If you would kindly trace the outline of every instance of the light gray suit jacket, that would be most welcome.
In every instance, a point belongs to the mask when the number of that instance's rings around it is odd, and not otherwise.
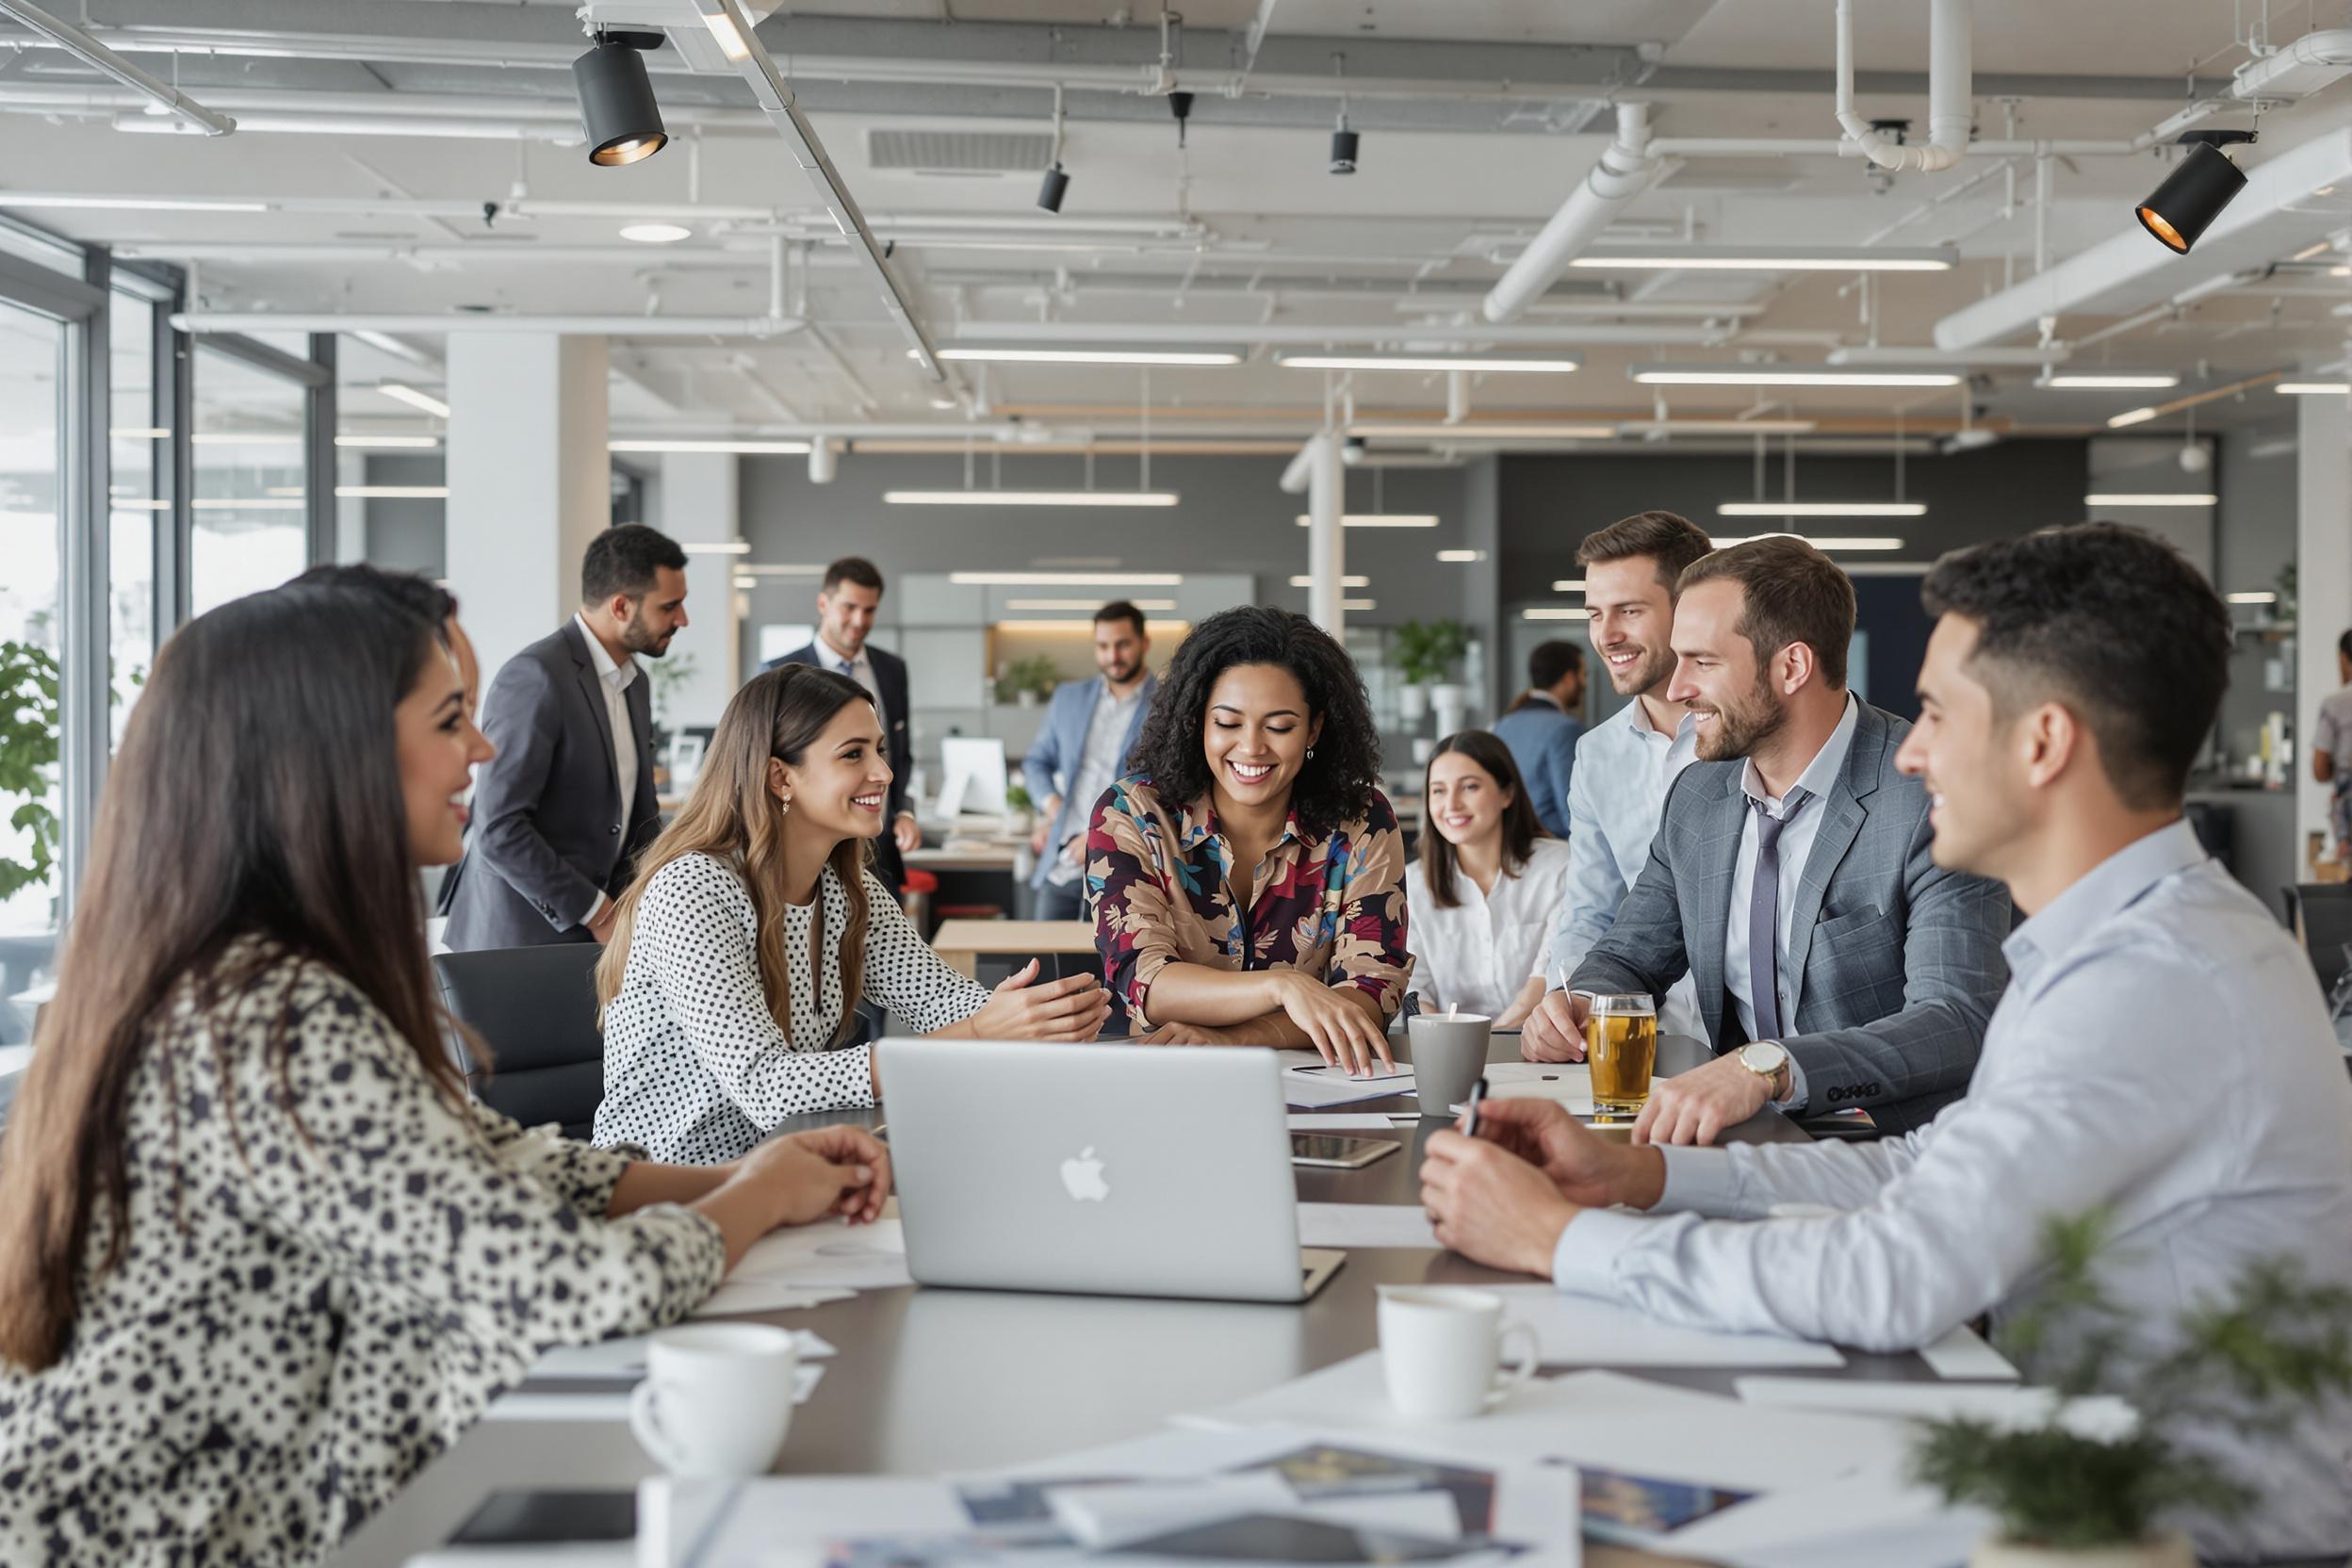
[[[1863,1105],[1882,1126],[1899,1133],[1922,1124],[1967,1089],[1991,1013],[2008,978],[2000,947],[2009,929],[2009,897],[2001,884],[1939,869],[1931,861],[1928,805],[1922,784],[1895,771],[1894,756],[1910,725],[1863,703],[1843,774],[1822,803],[1823,817],[1796,894],[1785,967],[1797,1031],[1782,1040],[1805,1075],[1812,1113]],[[1646,866],[1615,918],[1570,979],[1570,989],[1648,993],[1659,998],[1688,970],[1718,1054],[1746,1043],[1724,982],[1724,946],[1734,870],[1749,806],[1740,785],[1743,760],[1691,764],[1671,786]]]

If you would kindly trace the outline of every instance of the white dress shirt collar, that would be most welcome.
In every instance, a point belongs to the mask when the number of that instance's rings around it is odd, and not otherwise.
[[[1809,799],[1825,798],[1841,776],[1858,723],[1859,701],[1849,692],[1838,725],[1791,788],[1804,790]],[[1752,757],[1744,762],[1740,777],[1741,790],[1753,801],[1762,805],[1776,817],[1782,815],[1785,796],[1773,797],[1766,793]]]
[[[825,668],[839,671],[840,666],[846,663],[854,670],[869,664],[863,646],[856,655],[847,654],[837,648],[822,633],[813,638]]]
[[[2202,862],[2208,855],[2184,818],[2147,834],[2115,853],[2071,884],[2047,906],[2019,925],[2002,944],[2017,987],[2029,986],[2038,971],[2169,875]]]
[[[592,662],[599,680],[613,692],[624,692],[639,675],[639,667],[633,658],[616,663],[595,630],[581,614],[576,613],[575,620],[586,643]]]

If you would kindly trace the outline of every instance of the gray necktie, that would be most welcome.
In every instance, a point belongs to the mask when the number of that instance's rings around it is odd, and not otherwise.
[[[1781,832],[1808,798],[1806,792],[1793,788],[1784,799],[1782,815],[1776,819],[1751,796],[1751,805],[1756,813],[1757,849],[1749,903],[1749,981],[1756,1040],[1779,1039],[1784,1032],[1777,991],[1777,929],[1779,858],[1777,841]]]

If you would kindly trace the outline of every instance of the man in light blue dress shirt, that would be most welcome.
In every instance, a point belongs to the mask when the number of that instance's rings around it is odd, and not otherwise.
[[[2043,1220],[2107,1209],[2114,1237],[2100,1277],[2150,1357],[2179,1347],[2180,1315],[2227,1292],[2255,1262],[2296,1257],[2316,1281],[2352,1286],[2352,1094],[2308,961],[2263,906],[2203,853],[2181,815],[2185,776],[2217,713],[2230,650],[2230,617],[2209,585],[2171,547],[2116,525],[2090,523],[1948,555],[1926,580],[1927,607],[1940,615],[1919,682],[1923,712],[1899,759],[1931,792],[1936,863],[2005,880],[2030,919],[2004,944],[2013,979],[1992,1020],[1969,1094],[1907,1137],[1877,1143],[1671,1148],[1602,1142],[1548,1102],[1489,1102],[1478,1139],[1433,1135],[1422,1192],[1442,1241],[1472,1257],[1689,1326],[1787,1334],[1890,1351],[1923,1347],[1982,1312],[2002,1319],[2034,1298]],[[2180,1520],[2209,1559],[2339,1557],[2352,1548],[2352,1402],[2335,1396],[2274,1430],[2213,1421],[2164,1433],[2259,1492],[2258,1505],[2234,1521],[2196,1514]]]
[[[1576,751],[1586,726],[1576,715],[1582,703],[1586,684],[1583,655],[1574,643],[1555,639],[1542,644],[1530,654],[1528,667],[1529,689],[1494,724],[1493,732],[1511,752],[1536,814],[1545,832],[1563,841],[1569,840],[1568,804]]]

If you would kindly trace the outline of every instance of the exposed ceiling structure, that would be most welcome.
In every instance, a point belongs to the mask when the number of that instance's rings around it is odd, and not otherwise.
[[[2352,34],[2203,0],[2067,0],[2062,27],[2034,0],[1195,0],[1183,14],[1107,0],[832,0],[817,12],[713,0],[88,0],[70,25],[155,84],[143,89],[0,10],[0,213],[188,270],[192,328],[342,332],[345,427],[391,432],[433,427],[379,384],[435,387],[447,332],[532,323],[612,338],[616,434],[830,439],[887,449],[1283,450],[1335,424],[1404,459],[1511,448],[1743,449],[1761,432],[1816,446],[2082,432],[2148,405],[2142,433],[2276,416],[2280,371],[2308,378],[2341,359],[2352,292]],[[672,142],[627,168],[588,164],[570,63],[587,48],[582,20],[667,35],[645,58]],[[2176,160],[2180,130],[2259,126],[2246,191],[2188,256],[2166,253],[2131,216]],[[1838,119],[1840,12],[1851,8],[1853,115],[1880,152],[1861,156]],[[1041,172],[1057,159],[1071,182],[1058,214],[1035,205]],[[1361,138],[1356,173],[1327,172],[1332,130]],[[2064,384],[2131,373],[2177,378],[2163,388]],[[664,244],[623,237],[647,224],[678,232]]]

